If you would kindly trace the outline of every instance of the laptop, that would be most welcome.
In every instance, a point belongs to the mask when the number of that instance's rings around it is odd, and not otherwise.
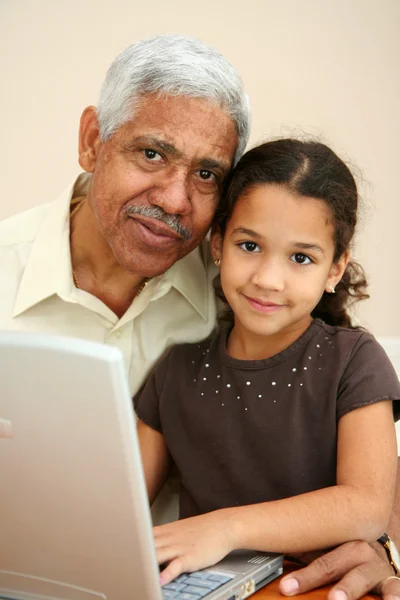
[[[114,347],[80,340],[28,333],[0,333],[0,598],[16,600],[200,600],[236,600],[245,598],[282,573],[282,556],[260,552],[238,551],[211,568],[178,577],[174,582],[161,588],[152,534],[152,524],[141,463],[134,416],[122,354]]]

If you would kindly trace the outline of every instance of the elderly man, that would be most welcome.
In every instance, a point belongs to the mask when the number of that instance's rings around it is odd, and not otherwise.
[[[85,173],[54,203],[43,205],[0,223],[0,270],[1,276],[0,329],[41,331],[84,338],[116,345],[123,351],[132,395],[136,392],[152,365],[171,344],[202,339],[210,333],[215,324],[215,303],[211,285],[213,272],[204,238],[210,226],[226,176],[246,146],[249,132],[248,102],[238,74],[221,55],[195,40],[176,36],[162,36],[129,46],[111,65],[101,91],[98,108],[88,107],[82,113],[79,140],[79,162]],[[382,559],[366,544],[359,544],[354,558],[354,547],[344,545],[282,583],[286,594],[298,593],[348,573],[331,593],[339,599],[345,590],[352,599],[379,584],[386,595],[400,590],[387,561]]]

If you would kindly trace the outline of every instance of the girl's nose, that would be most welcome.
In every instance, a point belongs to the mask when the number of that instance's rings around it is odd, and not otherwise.
[[[284,270],[278,260],[264,260],[259,264],[252,277],[252,283],[258,287],[265,290],[282,291],[284,290],[285,284]]]

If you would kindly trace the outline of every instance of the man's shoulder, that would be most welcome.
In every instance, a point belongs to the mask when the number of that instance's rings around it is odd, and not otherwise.
[[[46,203],[19,213],[0,221],[0,248],[5,249],[8,247],[31,241],[36,237],[39,229],[49,210],[53,203]]]

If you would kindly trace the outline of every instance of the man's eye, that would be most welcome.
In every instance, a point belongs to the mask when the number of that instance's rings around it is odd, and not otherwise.
[[[152,160],[152,161],[161,159],[161,155],[159,153],[152,149],[145,149],[144,151],[144,155],[145,155],[147,159]]]
[[[215,179],[215,175],[211,171],[205,170],[200,170],[199,173],[200,178],[204,180],[209,180],[213,178]]]
[[[302,265],[311,264],[312,260],[306,255],[302,253],[294,253],[290,258],[292,261],[298,264]]]
[[[245,242],[241,243],[238,246],[246,252],[252,253],[261,251],[260,250],[258,244],[255,243],[250,241]]]

